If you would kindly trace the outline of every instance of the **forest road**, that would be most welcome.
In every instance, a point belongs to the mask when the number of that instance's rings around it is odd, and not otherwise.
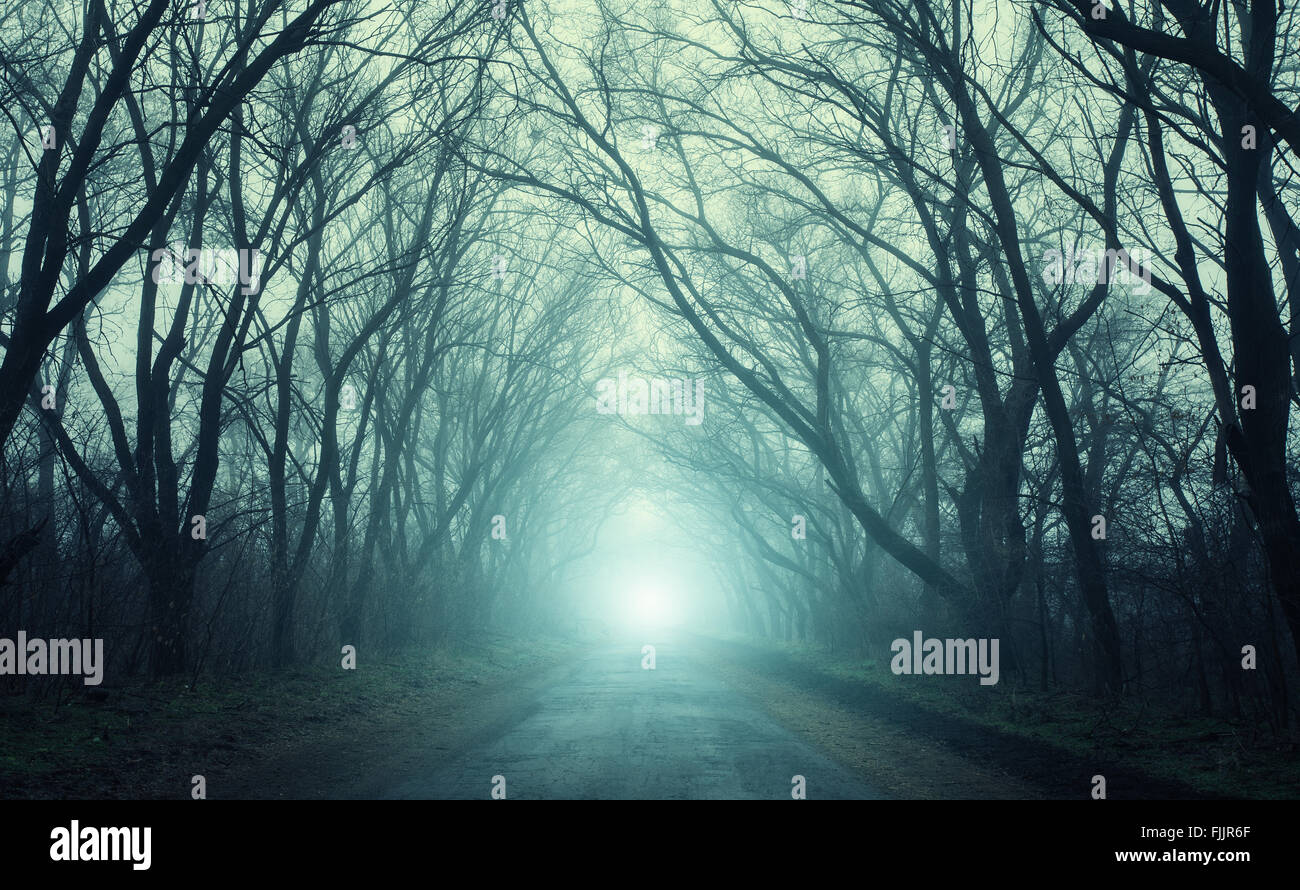
[[[536,690],[505,720],[461,750],[450,751],[425,773],[396,782],[384,797],[407,799],[491,799],[495,789],[507,799],[790,799],[801,775],[807,799],[880,799],[884,795],[778,723],[708,669],[691,651],[699,642],[685,635],[655,642],[654,669],[644,668],[643,641],[597,644],[576,663]]]

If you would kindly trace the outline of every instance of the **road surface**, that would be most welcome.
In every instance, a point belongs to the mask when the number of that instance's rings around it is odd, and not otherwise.
[[[511,716],[461,751],[450,751],[424,774],[403,778],[386,797],[411,799],[490,799],[503,784],[506,799],[791,799],[796,777],[802,775],[807,799],[879,799],[883,795],[778,724],[742,694],[721,681],[691,656],[691,638],[657,642],[654,670],[643,668],[642,643],[600,644],[552,682],[536,690]]]

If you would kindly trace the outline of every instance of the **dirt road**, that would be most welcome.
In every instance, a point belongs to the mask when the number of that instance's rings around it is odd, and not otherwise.
[[[690,638],[656,641],[654,670],[643,667],[642,641],[602,644],[520,702],[512,716],[499,721],[488,736],[475,739],[468,749],[453,752],[429,772],[397,782],[384,796],[392,798],[488,798],[503,785],[507,799],[789,799],[800,775],[808,799],[880,799],[881,793],[783,727],[702,663]]]

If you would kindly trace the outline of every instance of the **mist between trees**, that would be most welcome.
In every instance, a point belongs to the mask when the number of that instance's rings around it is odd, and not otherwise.
[[[489,628],[575,627],[593,601],[577,569],[598,560],[606,518],[630,497],[658,505],[703,566],[726,629],[831,644],[887,662],[890,640],[912,634],[1001,640],[1002,682],[1110,693],[1157,692],[1196,708],[1287,724],[1300,635],[1300,523],[1292,492],[1300,344],[1291,328],[1300,290],[1296,12],[1271,3],[861,0],[842,2],[432,2],[70,3],[27,0],[0,14],[4,165],[0,434],[4,439],[0,627],[42,636],[106,637],[107,675],[244,670],[337,659],[340,649],[425,644]],[[675,410],[640,411],[619,383],[617,409],[598,410],[601,380],[675,381],[697,393],[698,425]],[[220,277],[189,255],[228,257]]]

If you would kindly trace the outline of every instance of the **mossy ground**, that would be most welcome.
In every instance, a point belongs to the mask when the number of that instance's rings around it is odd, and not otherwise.
[[[101,798],[189,798],[194,774],[205,776],[210,797],[231,796],[299,796],[301,787],[269,788],[257,779],[267,763],[306,747],[327,751],[388,739],[388,744],[399,744],[402,731],[444,726],[491,691],[510,686],[567,658],[574,645],[556,640],[485,636],[471,643],[359,659],[357,670],[344,670],[337,664],[242,676],[144,681],[94,688],[76,684],[0,696],[0,798],[96,799]],[[323,789],[349,793],[337,778],[325,777]],[[354,773],[363,766],[344,764],[338,768]]]
[[[853,698],[859,712],[888,717],[897,714],[899,724],[910,724],[914,733],[959,721],[963,730],[947,730],[960,743],[994,760],[999,746],[1008,749],[1003,766],[1020,780],[1034,782],[1052,768],[1053,750],[1064,755],[1060,760],[1096,765],[1096,773],[1105,774],[1114,765],[1160,789],[1180,785],[1205,796],[1244,799],[1300,798],[1300,735],[1295,727],[1279,730],[1248,719],[1192,715],[1157,698],[1136,694],[1106,699],[1076,692],[1027,690],[1009,682],[981,687],[973,677],[936,677],[937,682],[917,682],[918,677],[892,675],[887,664],[808,644],[771,642],[730,636],[726,642],[770,654],[777,660],[764,662],[764,672],[777,673],[776,662],[794,669],[798,685],[825,693],[828,700],[847,703],[846,690],[861,688],[862,696]]]

